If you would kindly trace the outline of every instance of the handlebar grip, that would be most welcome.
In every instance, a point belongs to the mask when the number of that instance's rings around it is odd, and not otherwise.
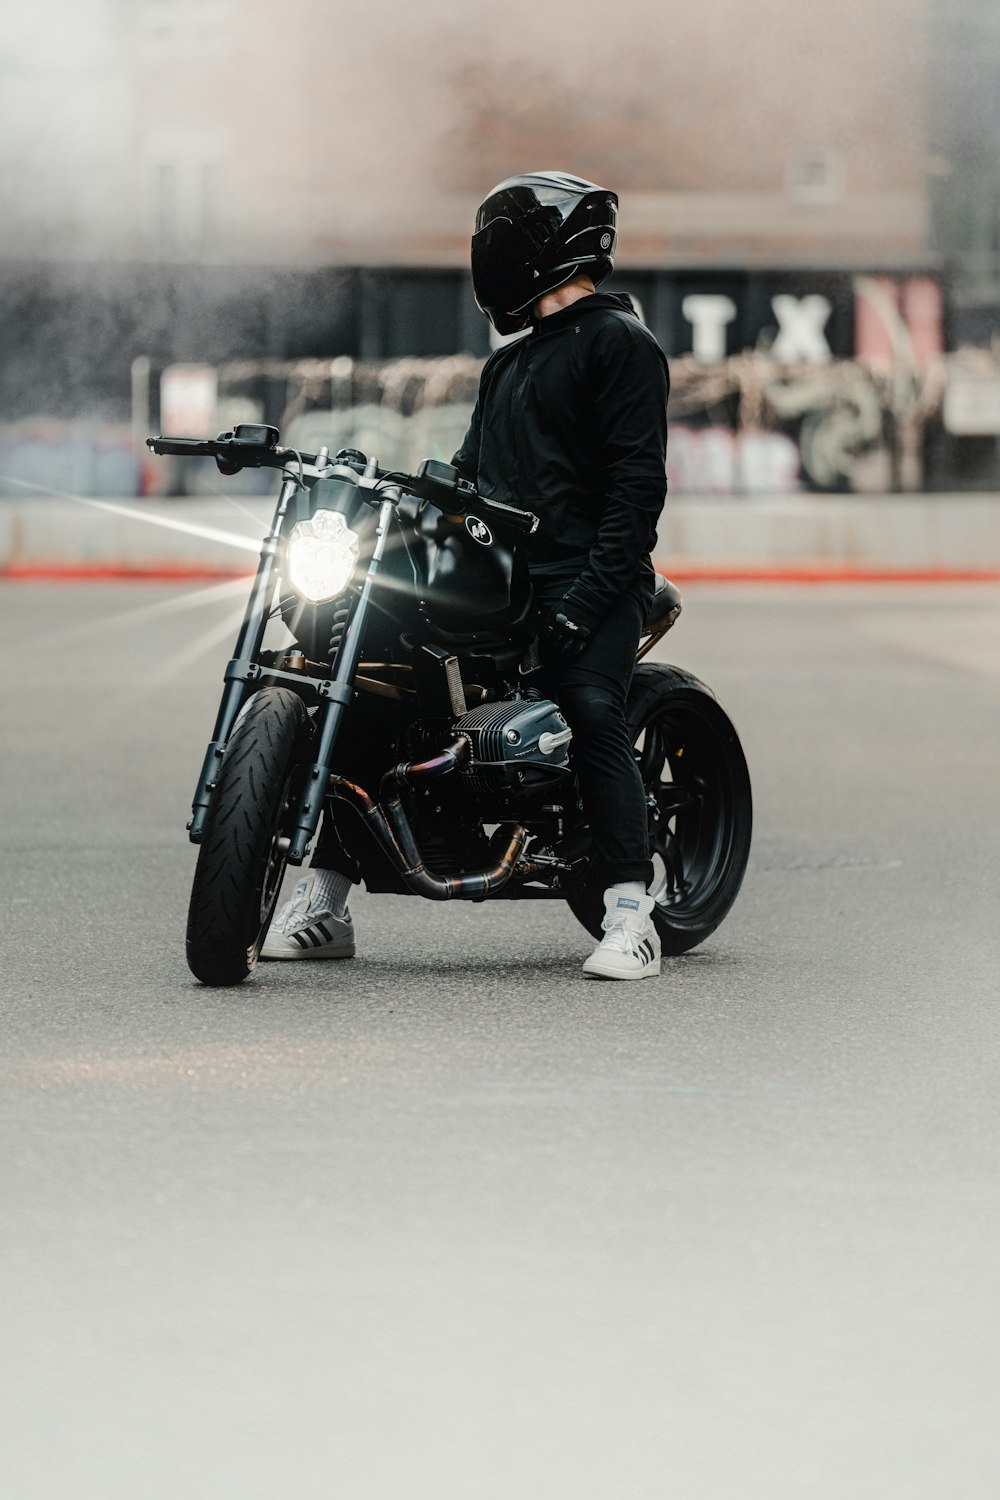
[[[152,452],[162,455],[203,456],[214,456],[219,450],[219,442],[182,438],[172,438],[159,436],[146,438],[146,445]]]
[[[146,438],[147,447],[156,454],[165,455],[214,457],[222,474],[234,474],[245,468],[269,468],[282,469],[291,458],[305,466],[315,464],[316,455],[282,448],[269,441],[261,442],[227,433],[214,440],[206,440],[158,436]],[[264,431],[277,433],[275,429],[260,429]]]
[[[519,509],[500,502],[477,496],[475,501],[469,508],[473,510],[481,510],[491,515],[508,527],[525,535],[532,535],[537,531],[539,524],[539,517],[532,512]]]

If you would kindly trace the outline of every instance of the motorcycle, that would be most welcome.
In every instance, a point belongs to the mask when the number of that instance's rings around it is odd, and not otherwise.
[[[341,851],[367,889],[444,900],[561,900],[594,938],[601,935],[603,888],[574,772],[571,732],[555,701],[531,685],[534,626],[530,578],[518,542],[539,524],[532,512],[489,500],[450,465],[427,459],[414,475],[385,471],[359,451],[305,453],[282,447],[275,427],[243,423],[214,441],[150,436],[153,453],[214,458],[221,473],[274,467],[282,480],[193,800],[188,836],[199,848],[187,925],[187,959],[194,976],[209,986],[236,986],[255,969],[287,867],[304,862],[325,813]],[[648,810],[655,920],[664,954],[679,955],[705,940],[721,923],[737,897],[749,855],[752,816],[749,773],[736,731],[710,688],[684,669],[643,660],[682,611],[678,589],[660,576],[638,651],[626,709]]]

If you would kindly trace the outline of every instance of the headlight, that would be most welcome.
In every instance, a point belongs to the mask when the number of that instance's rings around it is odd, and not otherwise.
[[[359,539],[339,512],[321,508],[310,520],[297,523],[291,531],[286,552],[288,581],[295,592],[315,603],[331,600],[344,591],[352,576],[359,552]]]

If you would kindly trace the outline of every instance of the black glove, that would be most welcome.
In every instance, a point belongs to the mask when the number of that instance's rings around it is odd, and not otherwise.
[[[574,621],[561,610],[550,615],[538,633],[538,650],[542,666],[550,670],[558,670],[567,667],[584,649],[591,635],[590,629]]]

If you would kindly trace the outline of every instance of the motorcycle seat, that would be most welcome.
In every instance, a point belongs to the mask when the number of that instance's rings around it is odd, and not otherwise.
[[[645,634],[656,632],[664,633],[673,625],[682,610],[682,597],[675,584],[659,573],[656,578],[655,592],[647,613],[644,629]]]

